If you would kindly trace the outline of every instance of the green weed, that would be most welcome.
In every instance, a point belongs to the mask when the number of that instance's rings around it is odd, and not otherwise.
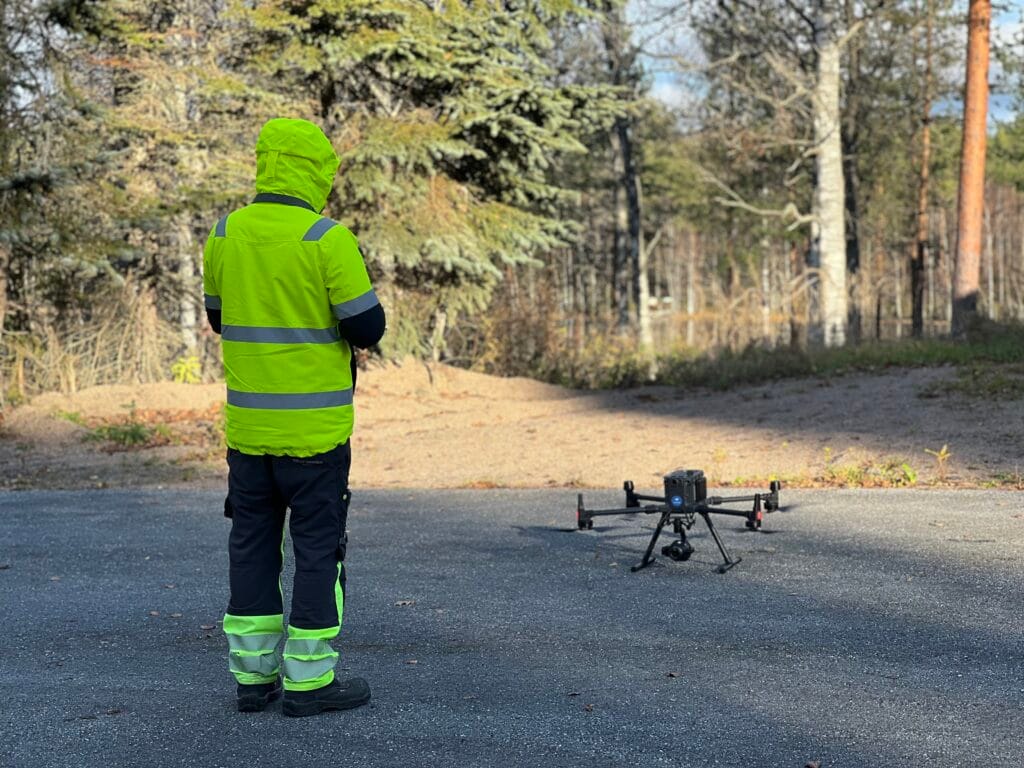
[[[941,449],[937,451],[929,449],[925,449],[925,453],[931,455],[935,458],[937,465],[937,473],[939,481],[943,483],[946,479],[947,465],[949,459],[952,455],[948,448],[948,444],[944,444]]]
[[[869,458],[853,462],[841,464],[834,463],[829,457],[819,480],[823,485],[855,488],[870,487],[906,487],[916,485],[919,475],[908,462],[893,458],[885,458],[879,459]]]
[[[991,479],[983,483],[981,487],[986,488],[1024,490],[1024,473],[1023,475],[1018,467],[1012,472],[1002,472],[992,475]]]
[[[122,422],[98,425],[90,428],[89,432],[85,435],[84,440],[92,442],[102,442],[124,450],[145,446],[155,443],[167,443],[173,438],[173,433],[169,426],[164,424],[148,425],[138,418],[135,401],[120,406],[129,412],[126,420]],[[82,421],[84,426],[89,426]]]
[[[187,383],[192,384],[201,382],[201,367],[199,358],[195,355],[184,357],[180,357],[172,364],[171,369],[173,380],[177,383]]]
[[[137,447],[148,443],[153,438],[154,430],[142,423],[133,421],[125,424],[114,424],[98,426],[91,430],[84,439],[88,441],[110,443],[125,448]]]
[[[79,412],[71,411],[58,411],[55,416],[59,419],[67,421],[78,426],[86,427],[87,425],[83,416]]]

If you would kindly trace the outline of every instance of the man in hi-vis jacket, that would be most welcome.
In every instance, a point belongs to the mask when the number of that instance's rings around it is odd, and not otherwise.
[[[385,331],[385,315],[371,285],[355,236],[343,226],[321,214],[340,161],[321,128],[305,120],[275,119],[264,124],[256,145],[256,196],[250,204],[223,217],[209,234],[204,253],[204,300],[211,327],[221,335],[227,394],[226,417],[229,475],[225,514],[233,519],[229,541],[230,599],[223,626],[229,642],[229,666],[236,679],[239,711],[260,711],[280,695],[283,672],[283,713],[297,717],[359,706],[370,700],[369,686],[361,677],[339,682],[334,671],[338,655],[329,642],[339,634],[344,608],[346,527],[355,370],[352,348],[376,345]],[[285,628],[280,580],[287,508],[296,564],[289,620]],[[282,657],[277,646],[287,630]]]

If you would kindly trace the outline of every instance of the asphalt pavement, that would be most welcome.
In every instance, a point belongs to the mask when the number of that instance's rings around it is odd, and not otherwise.
[[[782,491],[787,511],[767,517],[768,534],[747,533],[732,519],[721,522],[723,539],[744,561],[725,575],[716,574],[717,552],[699,521],[692,539],[698,550],[688,563],[669,562],[632,574],[654,519],[604,518],[593,532],[572,531],[575,491],[356,491],[349,529],[348,590],[339,674],[363,674],[373,689],[373,703],[363,709],[299,720],[284,718],[278,706],[259,714],[237,714],[219,621],[226,605],[227,527],[218,493],[178,490],[0,493],[0,765],[21,768],[116,766],[461,766],[729,766],[759,768],[930,766],[1024,765],[1024,494],[1004,492]],[[588,504],[618,504],[616,493],[587,493]]]

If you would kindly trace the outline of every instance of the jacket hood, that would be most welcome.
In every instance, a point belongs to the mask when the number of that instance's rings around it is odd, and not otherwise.
[[[256,193],[275,193],[293,196],[310,203],[317,212],[323,209],[340,162],[331,144],[318,125],[302,119],[275,118],[270,120],[262,127],[256,145],[257,168],[256,173]]]

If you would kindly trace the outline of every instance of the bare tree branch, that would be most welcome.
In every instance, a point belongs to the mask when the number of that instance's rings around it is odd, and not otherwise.
[[[726,207],[741,209],[765,218],[775,218],[790,222],[787,229],[791,231],[803,225],[814,221],[815,217],[810,214],[802,214],[794,203],[790,202],[781,209],[767,209],[753,205],[744,200],[739,194],[706,169],[702,169],[706,179],[721,190],[725,196],[717,196],[714,201]]]
[[[653,253],[654,249],[658,243],[664,231],[664,225],[658,227],[658,229],[645,248],[645,255],[648,259]]]

